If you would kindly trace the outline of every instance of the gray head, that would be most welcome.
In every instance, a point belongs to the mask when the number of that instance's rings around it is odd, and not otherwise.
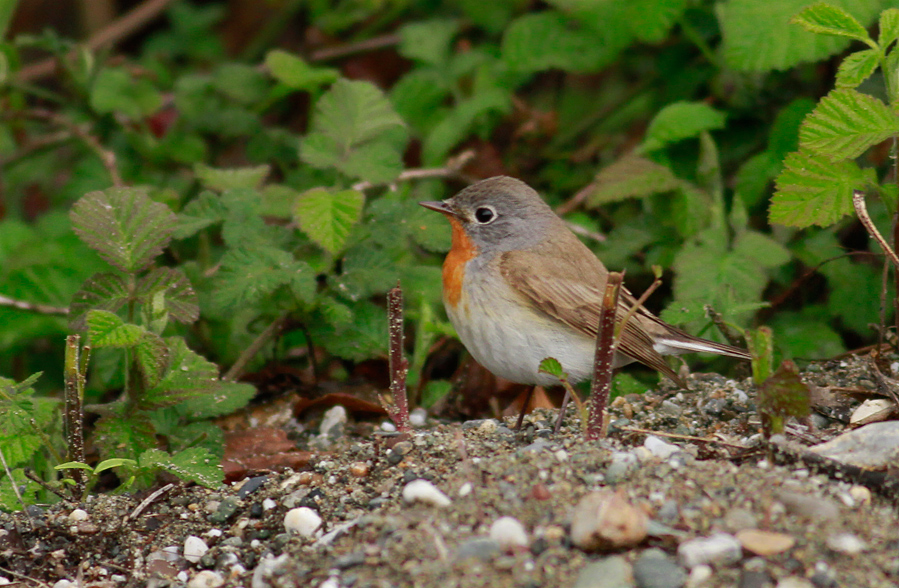
[[[422,206],[445,214],[453,224],[458,223],[479,250],[500,251],[526,249],[539,242],[550,226],[562,223],[552,210],[531,187],[517,179],[505,176],[497,176],[480,181],[468,187],[449,199],[438,202],[420,202]]]

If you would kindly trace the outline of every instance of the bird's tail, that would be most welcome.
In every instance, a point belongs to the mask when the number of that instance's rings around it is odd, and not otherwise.
[[[670,335],[657,337],[653,343],[654,350],[663,355],[678,355],[684,353],[709,353],[746,360],[751,360],[751,356],[748,351],[740,348],[692,336],[682,332],[672,331]]]

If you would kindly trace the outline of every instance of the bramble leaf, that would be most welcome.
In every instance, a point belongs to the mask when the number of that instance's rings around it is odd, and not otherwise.
[[[90,344],[94,348],[111,347],[134,347],[147,332],[144,328],[138,325],[126,323],[114,313],[103,310],[89,310],[86,317]]]
[[[290,283],[293,278],[293,272],[299,268],[291,253],[271,247],[259,247],[254,249],[245,248],[233,249],[226,252],[221,261],[221,267],[216,280],[216,287],[213,293],[213,301],[216,307],[223,310],[235,309],[247,305],[254,304],[281,286]]]
[[[879,143],[899,132],[899,117],[886,104],[871,96],[849,89],[837,89],[826,95],[800,128],[800,148],[820,153],[837,160],[854,159],[870,147]]]
[[[586,201],[588,206],[592,207],[629,198],[640,198],[677,189],[681,182],[668,167],[657,163],[632,152],[604,168],[596,175],[591,192]]]
[[[653,151],[661,148],[671,143],[698,136],[701,132],[724,128],[726,115],[702,102],[678,102],[669,105],[662,109],[652,120],[647,130],[641,149],[645,151]]]
[[[197,300],[197,295],[183,271],[175,268],[161,267],[153,270],[139,281],[137,289],[142,304],[157,293],[163,292],[165,307],[172,319],[187,324],[196,321],[199,317],[199,308]]]
[[[123,277],[117,274],[109,273],[100,273],[93,276],[85,282],[79,291],[75,294],[69,307],[69,325],[72,330],[81,331],[86,327],[85,318],[87,312],[92,309],[109,311],[114,312],[120,309],[128,300],[130,296],[127,285]]]
[[[823,2],[819,2],[805,8],[794,17],[791,22],[800,25],[810,32],[848,37],[857,40],[866,41],[870,40],[867,31],[854,17],[839,8]]]
[[[164,451],[157,449],[150,449],[140,454],[139,463],[139,468],[161,468],[186,481],[192,481],[208,488],[215,488],[222,482],[224,475],[218,459],[211,455],[206,448],[198,447],[192,447],[171,455]]]
[[[890,44],[899,38],[899,8],[888,8],[881,13],[879,23],[880,32],[878,42],[882,51],[887,51]]]
[[[567,380],[567,374],[558,360],[552,357],[547,357],[542,360],[539,365],[538,370],[539,373],[545,373],[555,377],[560,380]]]
[[[340,78],[340,73],[338,69],[323,67],[313,67],[297,55],[279,49],[275,49],[268,52],[265,58],[265,65],[273,77],[283,84],[293,89],[310,91],[334,82]]]
[[[355,190],[346,190],[332,194],[327,189],[315,188],[304,193],[297,200],[294,206],[294,216],[301,229],[328,252],[336,254],[342,250],[351,228],[360,218],[365,199],[363,194]]]
[[[135,347],[136,357],[148,389],[156,386],[167,368],[169,351],[167,346],[161,337],[151,332],[145,332]]]
[[[231,168],[215,168],[199,163],[194,166],[194,173],[205,188],[216,191],[222,192],[226,190],[242,188],[257,189],[261,187],[271,170],[270,165],[261,165],[253,167]]]
[[[76,202],[70,214],[73,230],[88,245],[95,250],[109,263],[125,272],[135,273],[145,268],[160,254],[168,243],[177,218],[166,205],[152,201],[143,190],[132,188],[111,188],[105,191],[90,192]]]
[[[855,88],[872,75],[879,64],[879,52],[873,48],[852,53],[841,62],[836,75],[836,88]]]
[[[401,27],[399,32],[401,40],[399,48],[400,54],[407,58],[434,65],[439,65],[445,63],[450,55],[451,43],[453,38],[459,29],[459,21],[444,18],[423,22],[410,23]]]

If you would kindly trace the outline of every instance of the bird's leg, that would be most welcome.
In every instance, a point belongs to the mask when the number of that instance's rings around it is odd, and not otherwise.
[[[526,395],[525,399],[522,405],[521,410],[516,423],[515,430],[521,430],[524,418],[530,406],[534,393],[536,386],[531,386],[528,391]]]

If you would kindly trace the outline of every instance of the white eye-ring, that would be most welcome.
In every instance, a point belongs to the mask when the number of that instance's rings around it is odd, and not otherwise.
[[[497,217],[496,211],[493,207],[489,206],[480,206],[475,210],[474,216],[477,222],[481,224],[488,224],[494,221]]]

